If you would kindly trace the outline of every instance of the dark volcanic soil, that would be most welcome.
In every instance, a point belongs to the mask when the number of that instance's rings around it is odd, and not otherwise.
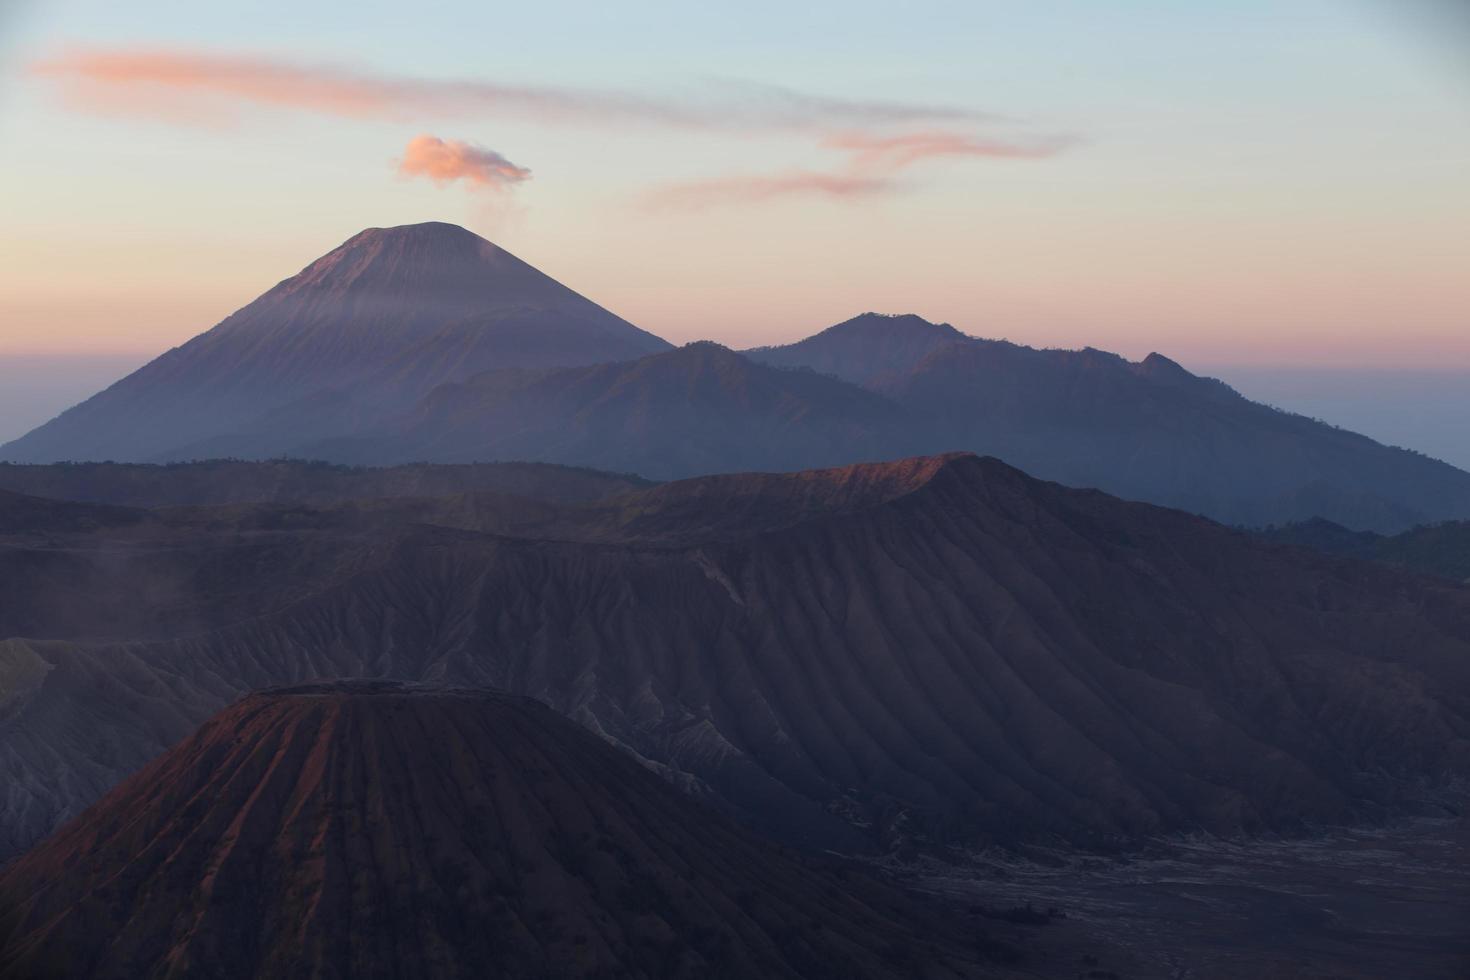
[[[485,463],[454,465],[414,464],[393,467],[363,468],[287,459],[260,461],[220,459],[168,464],[97,463],[39,464],[0,463],[0,488],[23,494],[63,500],[147,508],[262,503],[327,506],[345,501],[381,498],[436,497],[482,493],[506,494],[559,503],[587,502],[646,488],[650,482],[637,477],[571,467],[532,463]]]
[[[921,866],[904,869],[903,879],[964,904],[980,903],[992,909],[1058,908],[1067,918],[1035,929],[1034,944],[1049,950],[1048,961],[1029,964],[1036,975],[1071,980],[1085,955],[1131,980],[1382,980],[1386,978],[1461,980],[1470,976],[1470,823],[1463,818],[1424,818],[1385,828],[1345,831],[1293,840],[1230,842],[1204,837],[1158,841],[1129,859],[1107,860],[1058,851],[1046,863],[997,853],[976,855],[957,866]]]

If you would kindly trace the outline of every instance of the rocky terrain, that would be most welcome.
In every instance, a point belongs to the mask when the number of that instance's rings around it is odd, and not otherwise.
[[[1035,480],[993,459],[950,456],[793,474],[709,476],[573,506],[502,495],[107,512],[92,528],[63,512],[0,546],[0,681],[3,853],[16,854],[187,734],[212,713],[251,689],[345,675],[496,687],[536,698],[637,755],[677,784],[791,843],[854,850],[1042,840],[1105,848],[1166,832],[1299,833],[1316,826],[1407,813],[1443,813],[1470,758],[1470,595],[1462,587],[1267,542],[1189,515]]]
[[[625,754],[534,701],[485,691],[421,688],[381,682],[327,682],[256,693],[232,705],[0,874],[0,976],[17,978],[584,977],[958,978],[1006,975],[977,919],[907,895],[847,863],[799,856],[757,839],[684,795]]]

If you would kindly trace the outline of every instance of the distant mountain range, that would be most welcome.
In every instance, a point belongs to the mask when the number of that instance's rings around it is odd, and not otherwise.
[[[1366,531],[1354,531],[1321,518],[1263,530],[1262,534],[1270,540],[1312,548],[1330,554],[1372,560],[1414,571],[1470,584],[1470,521],[1453,521],[1419,526],[1395,535],[1384,535]]]
[[[703,978],[949,979],[1018,976],[981,957],[987,942],[975,918],[887,886],[851,862],[802,857],[755,838],[647,771],[631,758],[532,700],[476,690],[438,690],[385,682],[336,681],[265,691],[235,703],[24,858],[0,872],[0,977],[91,978],[190,976],[245,980],[262,977]]]
[[[1038,476],[1253,526],[1323,517],[1347,526],[1386,532],[1441,519],[1470,517],[1470,474],[1441,462],[1249,401],[1218,381],[1196,376],[1157,353],[1136,364],[1102,351],[1039,350],[973,336],[914,317],[865,314],[791,345],[737,353],[706,342],[675,350],[459,227],[437,223],[365,231],[218,325],[1,450],[0,456],[22,462],[297,457],[366,464],[524,460],[591,466],[661,479],[746,470],[788,470],[960,450],[996,455]]]
[[[0,861],[20,852],[244,693],[262,687],[349,676],[495,688],[535,697],[628,751],[687,790],[792,843],[849,851],[924,842],[1072,841],[1101,847],[1195,829],[1223,835],[1293,829],[1391,814],[1434,812],[1470,760],[1470,594],[1461,586],[1271,543],[1187,514],[1036,480],[996,460],[956,454],[801,473],[716,475],[606,495],[580,471],[543,468],[543,481],[564,473],[571,486],[535,499],[504,492],[141,509],[0,495],[0,825]],[[138,487],[133,468],[99,468],[92,484],[113,472]]]

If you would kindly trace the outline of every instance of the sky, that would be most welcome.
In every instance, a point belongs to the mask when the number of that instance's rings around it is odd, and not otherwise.
[[[709,337],[735,347],[790,341],[866,310],[918,313],[975,334],[1042,346],[1095,346],[1138,358],[1157,349],[1192,367],[1470,372],[1470,20],[1449,0],[1311,0],[830,3],[594,3],[162,2],[0,0],[0,363],[0,380],[76,357],[113,365],[160,352],[197,334],[362,228],[440,219],[466,225],[629,320],[676,342]]]
[[[1212,368],[1206,373],[1221,377],[1248,398],[1358,432],[1385,444],[1416,450],[1470,471],[1470,372],[1446,370],[1338,369],[1225,365]]]

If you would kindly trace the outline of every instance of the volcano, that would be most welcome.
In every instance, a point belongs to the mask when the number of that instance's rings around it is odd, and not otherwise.
[[[600,307],[497,246],[456,225],[432,222],[362,231],[212,328],[6,447],[4,456],[15,461],[98,460],[137,461],[241,454],[279,430],[334,433],[342,427],[390,415],[434,387],[497,367],[555,367],[632,359],[665,349],[670,345]]]
[[[427,688],[386,682],[332,681],[245,696],[0,875],[0,974],[9,977],[960,977],[985,975],[965,918],[883,883],[850,865],[797,856],[759,840],[687,797],[617,749],[532,700],[480,690]]]

